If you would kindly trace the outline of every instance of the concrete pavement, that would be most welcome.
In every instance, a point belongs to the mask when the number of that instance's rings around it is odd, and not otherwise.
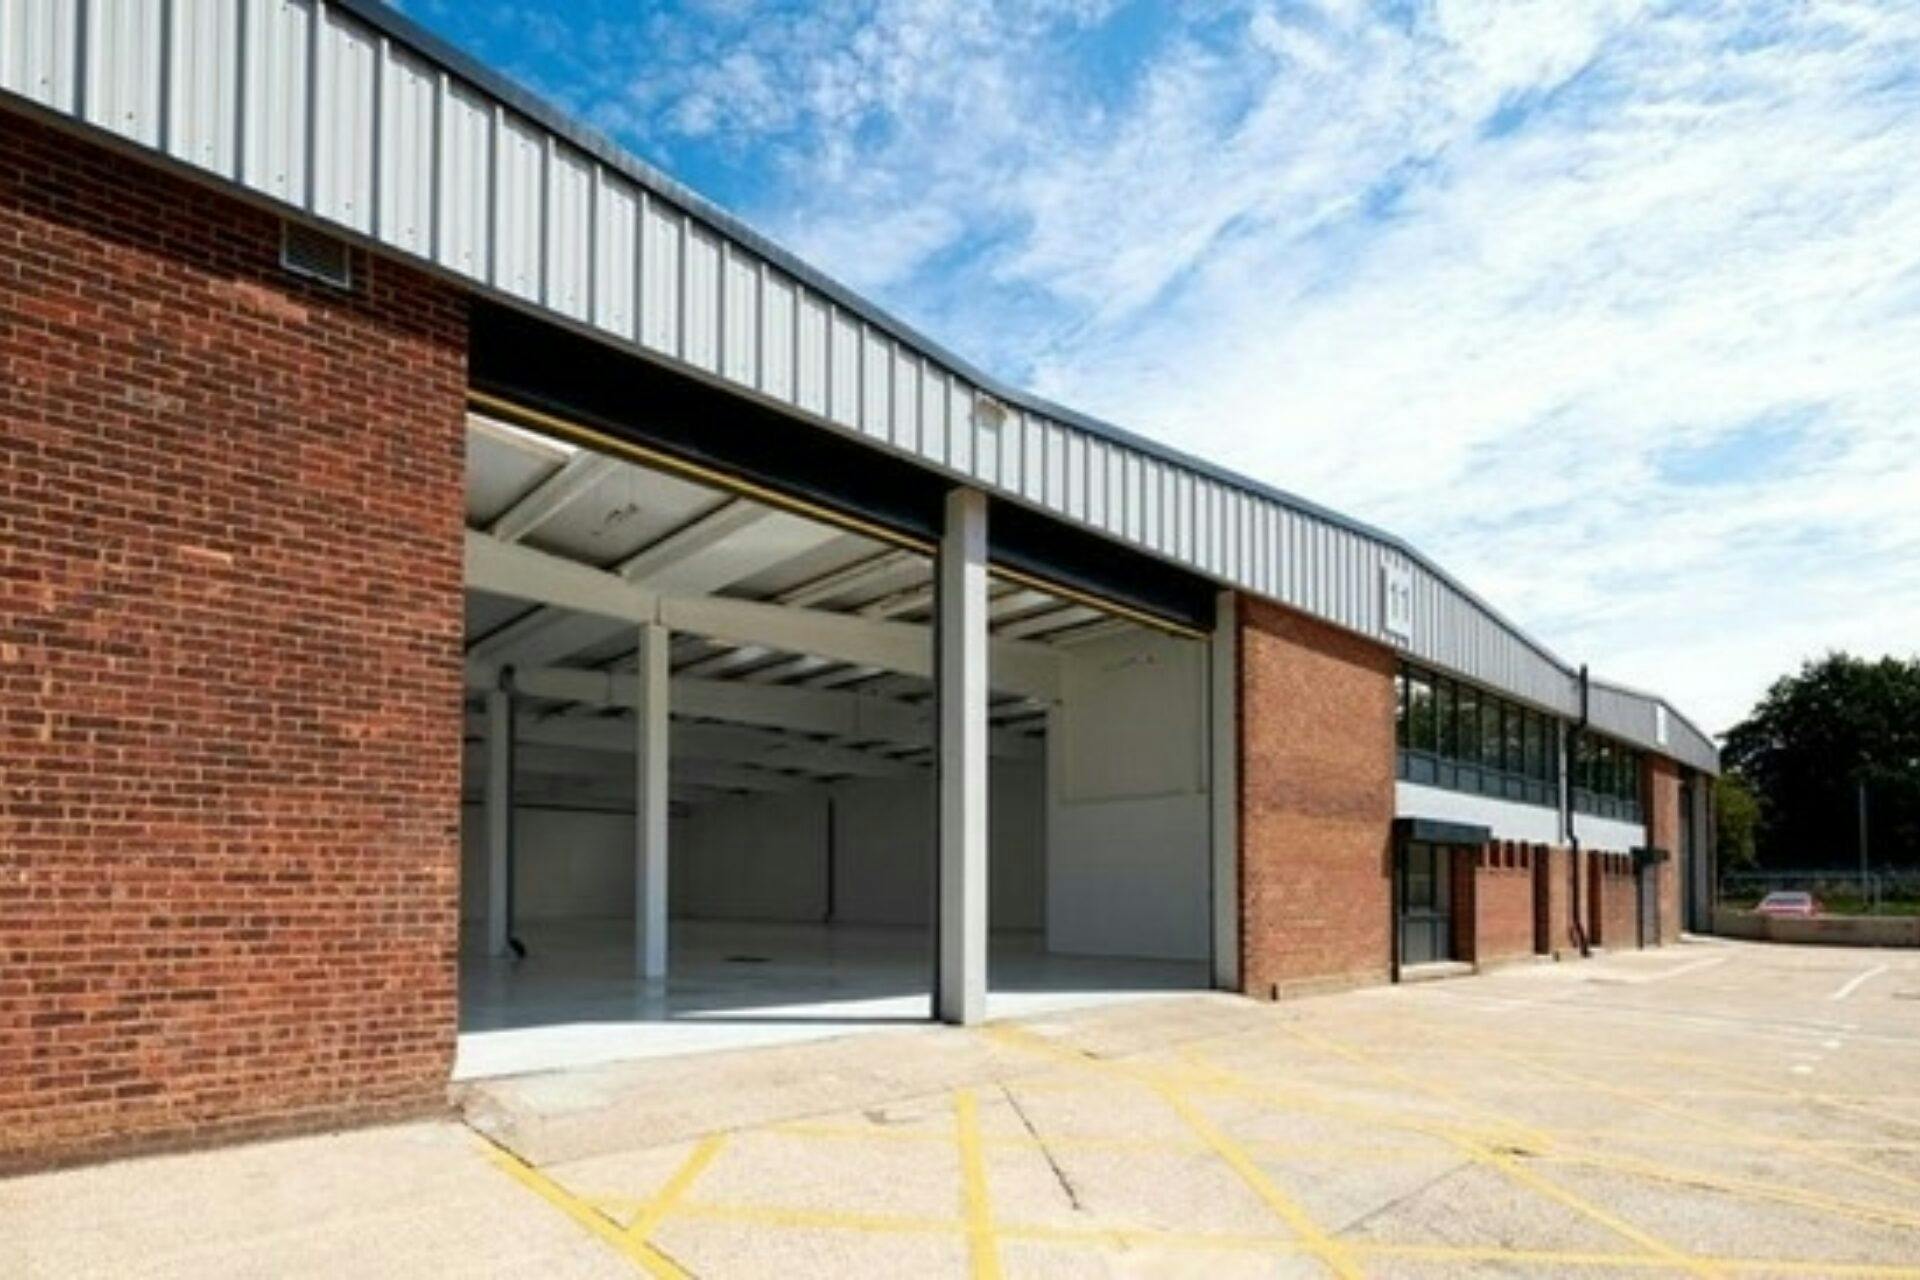
[[[0,1183],[0,1274],[12,1276],[793,1276],[838,1274],[992,1276],[1559,1275],[1920,1276],[1920,958],[1912,954],[1700,944],[1268,1006],[1207,995],[955,1030],[938,1028],[500,1082],[463,1095],[475,1128],[443,1122],[129,1162]]]

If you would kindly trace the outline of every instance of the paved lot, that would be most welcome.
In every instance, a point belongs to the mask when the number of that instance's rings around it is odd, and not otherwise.
[[[1920,956],[1706,943],[1576,964],[1528,966],[1472,979],[1264,1006],[1204,996],[958,1031],[931,1028],[825,1044],[513,1082],[466,1097],[475,1128],[432,1124],[115,1165],[0,1184],[0,1276],[502,1275],[1390,1276],[1679,1274],[1757,1276],[1920,1276]]]

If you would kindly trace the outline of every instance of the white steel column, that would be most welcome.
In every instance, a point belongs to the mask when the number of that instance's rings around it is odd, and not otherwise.
[[[669,664],[670,633],[666,627],[650,624],[639,628],[635,688],[636,772],[635,973],[650,980],[667,976],[668,936]]]
[[[958,488],[948,495],[937,567],[936,655],[939,731],[938,938],[936,1015],[943,1022],[966,1025],[983,1020],[986,1000],[988,931],[988,719],[987,505],[984,493]]]
[[[1212,980],[1216,989],[1234,991],[1240,989],[1240,889],[1239,868],[1238,649],[1236,596],[1229,590],[1217,596],[1215,627],[1209,649],[1209,686],[1212,930]]]
[[[486,881],[486,953],[491,956],[506,956],[509,952],[510,847],[513,817],[512,780],[513,765],[512,714],[510,695],[504,688],[494,688],[486,695],[488,764],[485,781]]]

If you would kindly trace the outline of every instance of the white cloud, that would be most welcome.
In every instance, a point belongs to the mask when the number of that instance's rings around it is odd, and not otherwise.
[[[1901,0],[1658,5],[1629,0],[1431,0],[1427,3],[1196,1],[1154,38],[1117,90],[1094,55],[1112,3],[884,0],[746,15],[703,31],[656,31],[614,103],[662,145],[716,138],[765,158],[770,183],[748,212],[807,255],[969,354],[1029,379],[1039,391],[1405,534],[1556,649],[1618,680],[1662,689],[1713,729],[1736,718],[1774,675],[1826,647],[1920,651],[1920,47],[1920,9]],[[1717,464],[1683,475],[1671,460],[1688,450]]]

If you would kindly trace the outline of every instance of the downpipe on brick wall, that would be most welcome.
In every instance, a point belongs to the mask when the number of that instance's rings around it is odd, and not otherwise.
[[[1579,668],[1579,717],[1568,733],[1567,743],[1566,776],[1563,780],[1563,806],[1570,851],[1569,870],[1571,881],[1571,921],[1575,943],[1582,958],[1591,957],[1590,945],[1584,924],[1581,846],[1575,817],[1573,776],[1579,738],[1589,724],[1589,672],[1586,663]]]

